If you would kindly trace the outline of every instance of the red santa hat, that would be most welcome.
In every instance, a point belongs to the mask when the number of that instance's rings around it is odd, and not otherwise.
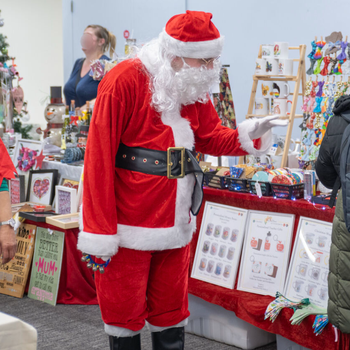
[[[184,14],[175,15],[169,20],[160,36],[160,41],[167,51],[175,56],[193,58],[213,58],[221,55],[224,39],[219,32],[211,20],[213,14],[200,11],[188,11]]]

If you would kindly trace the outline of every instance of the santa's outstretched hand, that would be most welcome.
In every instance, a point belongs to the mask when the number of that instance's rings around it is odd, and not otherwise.
[[[277,119],[281,116],[279,115],[273,115],[268,117],[260,118],[255,121],[255,125],[254,127],[248,134],[251,140],[259,139],[262,136],[273,127],[278,126],[287,126],[288,124],[288,120],[279,120]]]

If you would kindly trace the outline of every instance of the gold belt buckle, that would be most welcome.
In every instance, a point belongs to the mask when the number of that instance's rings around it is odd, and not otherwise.
[[[184,167],[185,163],[185,148],[183,147],[169,147],[167,150],[167,175],[168,179],[170,179],[183,178],[185,175]],[[179,162],[181,166],[181,174],[179,175],[172,175],[171,173],[171,169],[173,164],[171,160],[171,152],[174,151],[181,151],[181,158]]]

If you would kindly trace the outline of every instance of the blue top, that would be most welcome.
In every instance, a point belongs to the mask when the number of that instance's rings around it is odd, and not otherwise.
[[[69,79],[64,87],[64,92],[66,103],[69,107],[72,99],[75,100],[75,106],[79,107],[83,106],[86,102],[96,98],[98,86],[100,82],[93,79],[89,74],[90,70],[84,77],[80,77],[81,70],[83,63],[85,59],[81,58],[76,61]],[[110,58],[105,55],[101,55],[100,59],[110,60]],[[76,84],[78,78],[78,84]]]
[[[8,185],[8,181],[4,178],[1,184],[0,185],[1,185],[0,188],[0,192],[5,191],[9,191]]]

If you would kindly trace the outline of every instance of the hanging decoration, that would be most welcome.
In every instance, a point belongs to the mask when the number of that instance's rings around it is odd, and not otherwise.
[[[330,119],[333,115],[333,108],[336,101],[342,95],[349,94],[350,80],[350,76],[344,77],[346,75],[350,75],[350,44],[347,37],[343,41],[343,36],[341,32],[333,32],[332,34],[318,41],[317,37],[311,42],[312,50],[308,56],[310,59],[310,66],[306,73],[311,77],[306,84],[302,107],[303,115],[303,121],[300,125],[301,133],[301,154],[300,159],[302,165],[313,163],[317,159],[318,153]]]

